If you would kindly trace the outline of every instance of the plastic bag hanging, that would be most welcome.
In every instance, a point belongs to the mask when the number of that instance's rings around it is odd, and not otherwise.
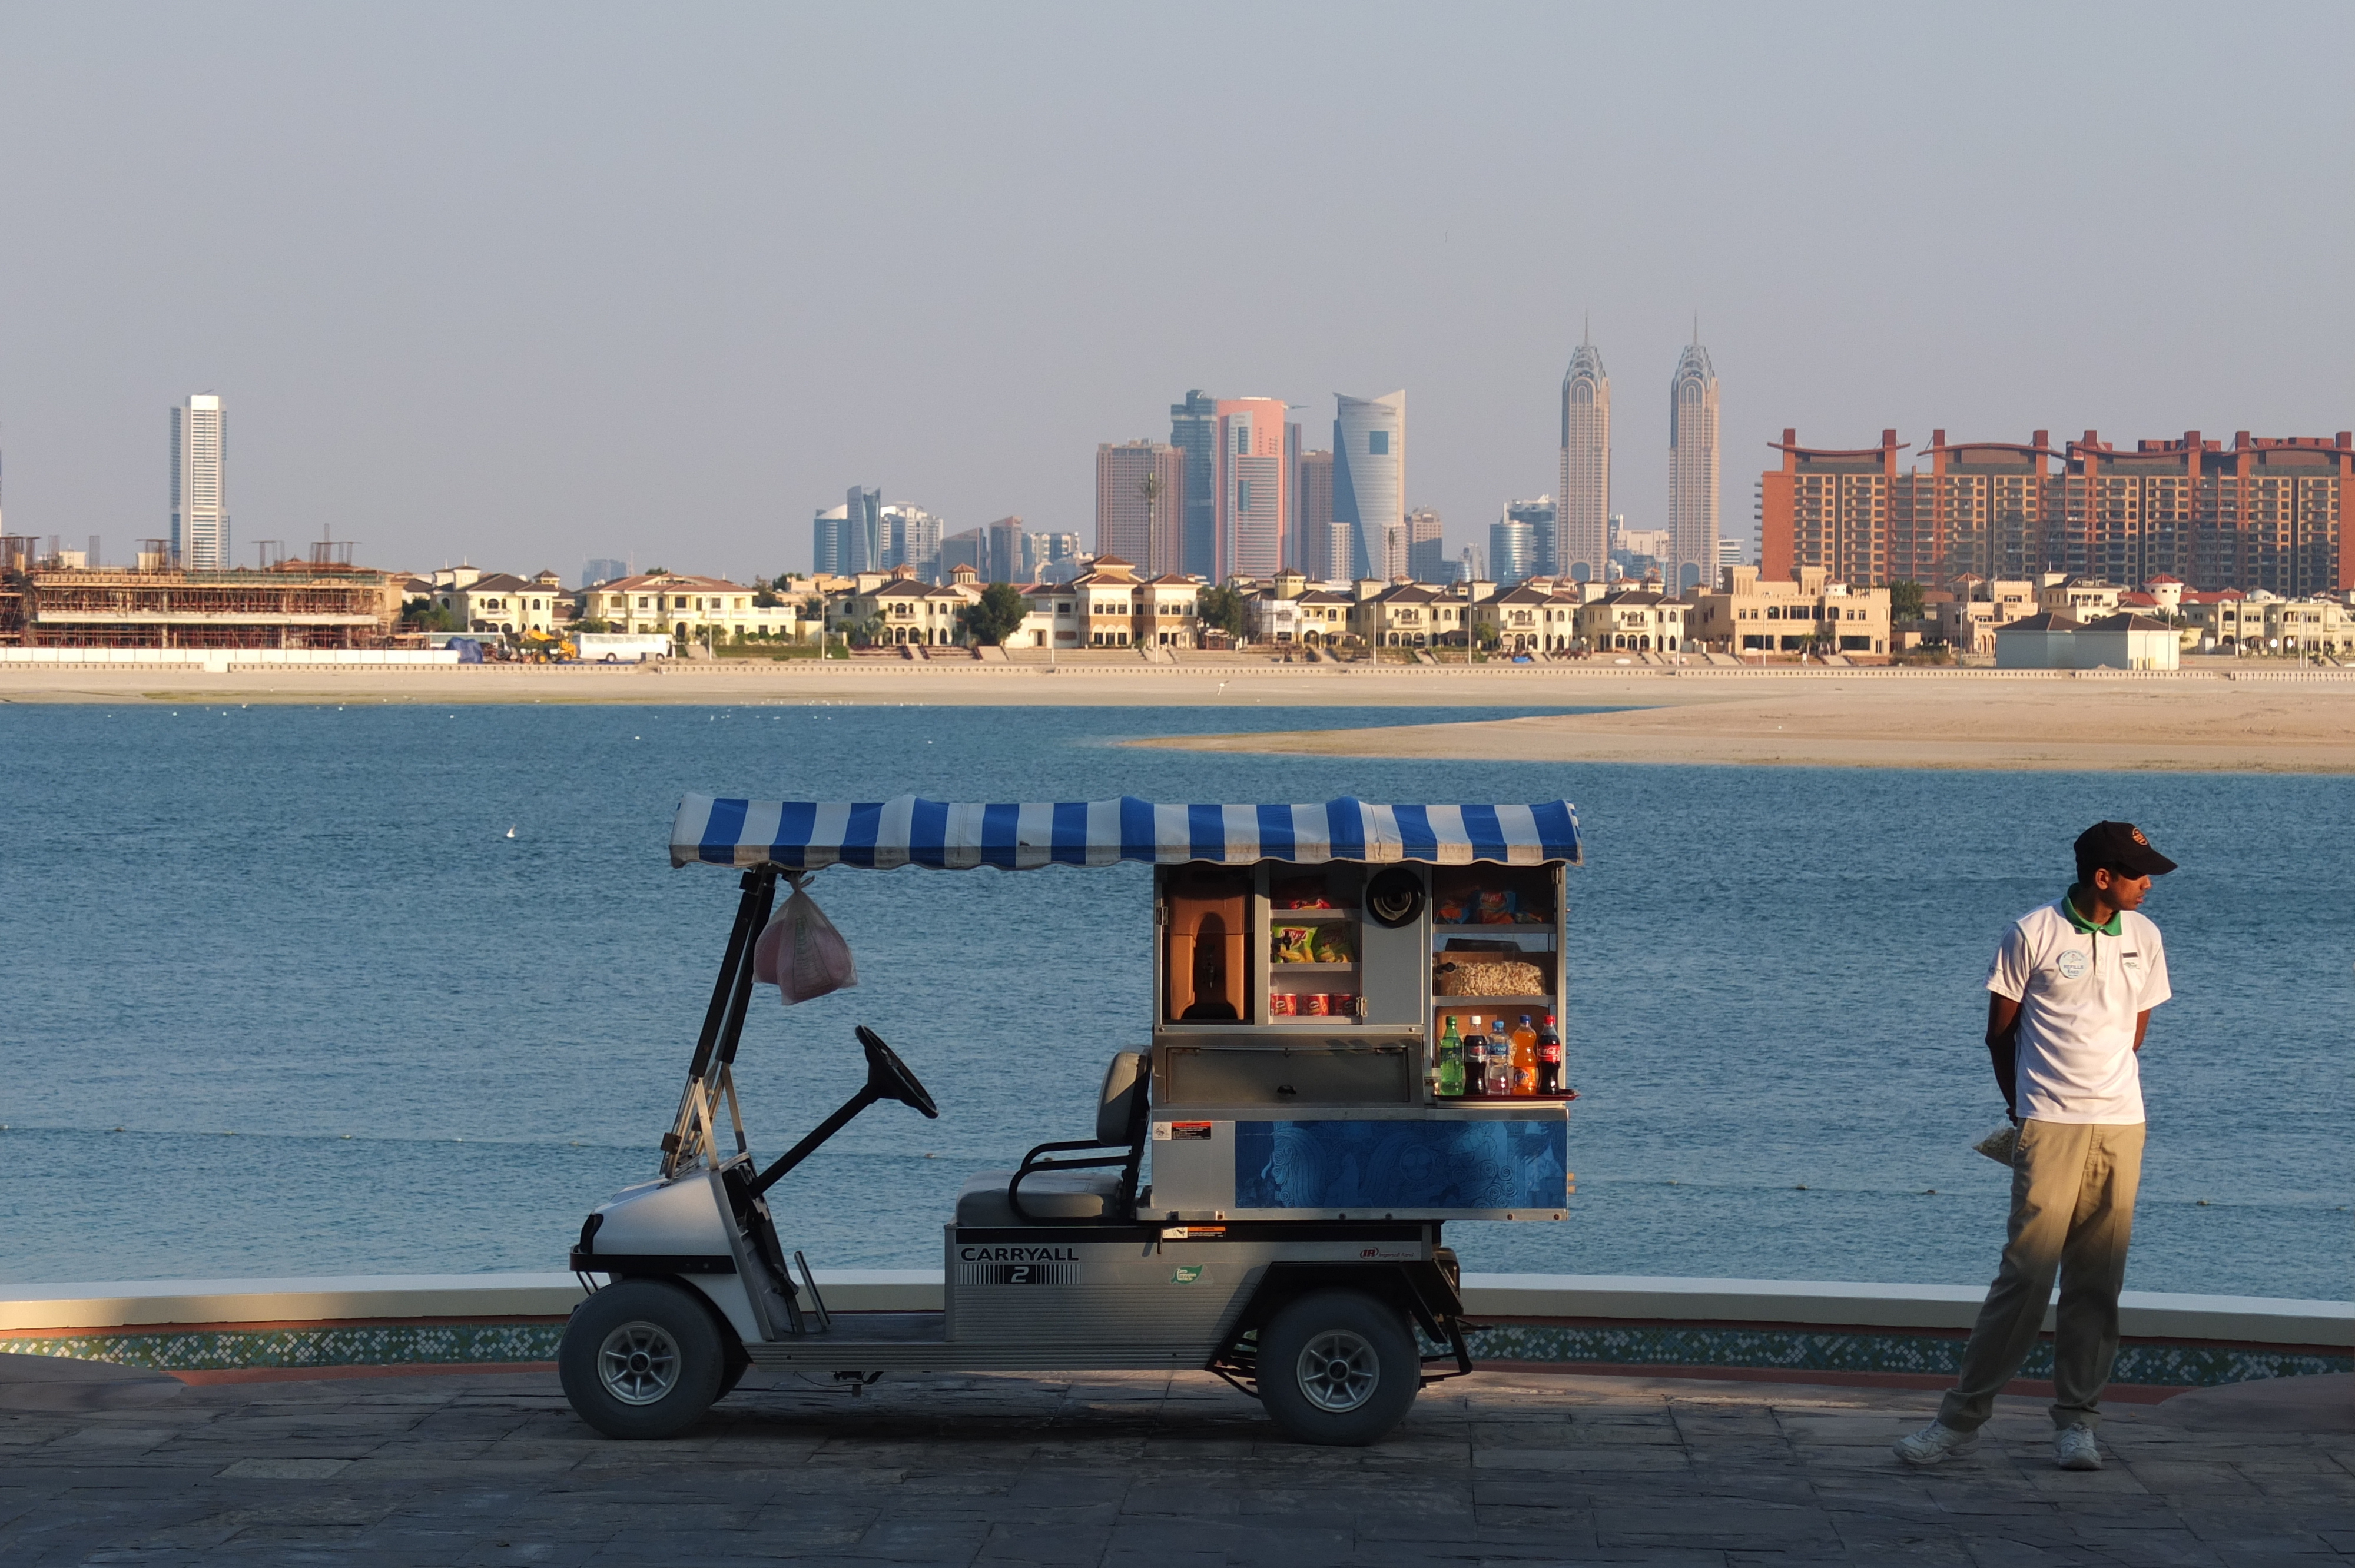
[[[855,961],[845,939],[803,887],[804,878],[795,877],[794,892],[755,940],[753,958],[755,981],[777,985],[786,1006],[858,984]]]

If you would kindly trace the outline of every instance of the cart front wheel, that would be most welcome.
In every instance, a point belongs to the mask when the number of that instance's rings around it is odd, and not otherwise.
[[[559,1344],[559,1378],[570,1403],[585,1422],[609,1436],[636,1439],[671,1437],[693,1425],[719,1395],[728,1362],[721,1334],[706,1308],[677,1284],[643,1279],[621,1281],[598,1291],[574,1310]]]
[[[1281,1308],[1259,1334],[1259,1389],[1270,1416],[1285,1436],[1298,1442],[1359,1446],[1379,1440],[1402,1419],[1420,1389],[1422,1363],[1401,1313],[1370,1295],[1357,1290],[1331,1289],[1306,1295]]]

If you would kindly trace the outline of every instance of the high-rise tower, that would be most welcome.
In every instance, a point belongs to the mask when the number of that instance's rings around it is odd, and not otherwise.
[[[192,395],[170,410],[170,542],[175,563],[185,570],[221,570],[229,567],[231,543],[225,498],[225,414],[220,397],[211,394]]]
[[[1196,388],[1188,392],[1183,401],[1170,406],[1171,426],[1170,444],[1184,453],[1184,502],[1181,516],[1182,564],[1169,569],[1216,581],[1219,489],[1217,482],[1217,399]]]
[[[1293,512],[1291,463],[1287,460],[1286,405],[1282,398],[1220,399],[1216,403],[1217,460],[1217,579],[1241,575],[1264,580],[1291,562]]]
[[[1672,384],[1670,436],[1669,550],[1667,587],[1673,593],[1696,585],[1708,586],[1716,583],[1720,513],[1719,385],[1708,353],[1698,341],[1697,323],[1694,341],[1681,355]]]
[[[1604,577],[1609,551],[1610,487],[1610,389],[1607,373],[1588,333],[1572,357],[1561,391],[1560,474],[1550,567],[1555,574],[1598,581]]]
[[[1406,393],[1402,390],[1371,400],[1337,394],[1333,448],[1333,513],[1337,556],[1346,549],[1351,560],[1350,576],[1362,577],[1383,564],[1386,529],[1404,527],[1404,429]]]
[[[849,487],[846,494],[847,520],[843,538],[844,565],[839,568],[849,575],[884,569],[884,544],[879,488]]]
[[[1172,445],[1145,440],[1123,443],[1101,443],[1097,450],[1095,552],[1121,557],[1138,568],[1138,577],[1153,577],[1182,570],[1182,520],[1188,497],[1185,482],[1185,454]]]

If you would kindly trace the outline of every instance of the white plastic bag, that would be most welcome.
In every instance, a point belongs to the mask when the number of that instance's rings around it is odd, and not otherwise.
[[[2019,1131],[2017,1126],[2008,1121],[1972,1146],[1974,1150],[2003,1165],[2009,1166],[2013,1163]]]
[[[846,941],[813,899],[798,886],[756,939],[753,957],[755,981],[777,985],[786,1006],[858,984],[855,962]]]

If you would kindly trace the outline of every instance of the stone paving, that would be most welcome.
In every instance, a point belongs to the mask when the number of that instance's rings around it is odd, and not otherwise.
[[[2328,1412],[2303,1420],[2153,1406],[2118,1407],[2102,1434],[2110,1467],[2083,1475],[2051,1467],[2049,1423],[2036,1402],[2006,1399],[1977,1456],[1923,1472],[1902,1467],[1888,1447],[1932,1408],[1926,1393],[1716,1382],[1484,1373],[1429,1389],[1394,1437],[1369,1450],[1304,1449],[1275,1441],[1256,1406],[1208,1375],[954,1376],[883,1382],[858,1398],[784,1377],[735,1393],[684,1440],[629,1445],[594,1437],[569,1412],[549,1373],[166,1386],[149,1374],[89,1372],[77,1383],[0,1382],[0,1563],[13,1568],[80,1563],[429,1564],[833,1563],[1370,1565],[1572,1563],[1658,1564],[2271,1564],[2355,1562],[2355,1433]]]

